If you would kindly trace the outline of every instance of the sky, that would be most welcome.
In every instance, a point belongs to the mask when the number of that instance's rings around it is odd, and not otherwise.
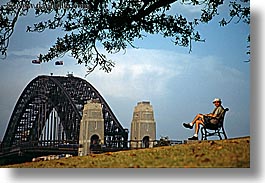
[[[69,72],[88,81],[97,89],[107,102],[123,127],[130,129],[134,107],[141,101],[149,101],[153,107],[157,131],[156,138],[167,136],[171,139],[178,140],[184,140],[193,135],[194,131],[182,127],[182,123],[191,121],[197,113],[210,113],[214,108],[212,102],[215,97],[221,98],[224,106],[230,109],[225,118],[225,129],[229,138],[241,137],[250,135],[250,63],[244,62],[249,59],[247,53],[247,37],[250,32],[249,25],[232,23],[225,27],[219,27],[218,22],[222,17],[216,17],[212,22],[197,27],[206,42],[202,43],[192,43],[192,52],[189,54],[189,48],[176,47],[170,38],[164,38],[160,35],[148,35],[144,40],[135,40],[134,45],[138,47],[137,49],[129,47],[117,54],[108,55],[116,64],[110,74],[97,69],[86,77],[86,68],[67,54],[62,58],[58,58],[53,61],[39,65],[34,65],[30,62],[41,53],[45,53],[54,42],[59,35],[63,35],[61,30],[51,31],[46,31],[42,33],[26,33],[26,26],[35,23],[32,16],[19,18],[15,31],[10,41],[7,58],[0,61],[0,140],[3,137],[16,102],[27,84],[38,75],[51,75],[65,76]],[[198,8],[185,7],[180,9],[175,4],[169,13],[184,12],[190,17],[198,16]],[[56,60],[64,60],[64,66],[54,66]],[[220,14],[227,12],[227,8],[221,7]]]

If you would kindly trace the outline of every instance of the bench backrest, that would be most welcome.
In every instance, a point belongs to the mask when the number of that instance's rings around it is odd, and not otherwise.
[[[218,126],[220,127],[223,126],[225,115],[228,110],[229,112],[229,108],[225,108],[222,114],[221,115],[220,119],[219,120]]]
[[[225,108],[223,112],[220,116],[221,116],[219,119],[219,123],[215,124],[207,123],[206,128],[209,129],[216,130],[221,127],[223,126],[225,115],[228,110],[229,112],[229,108]]]

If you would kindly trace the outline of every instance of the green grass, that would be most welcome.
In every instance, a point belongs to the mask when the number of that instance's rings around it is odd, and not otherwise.
[[[206,168],[219,168],[221,167],[226,168],[227,167],[250,168],[250,137],[244,137],[244,138],[221,140],[198,141],[190,143],[172,146],[168,146],[144,149],[132,150],[116,152],[111,152],[100,154],[92,154],[80,157],[78,156],[56,160],[36,162],[28,162],[20,164],[2,166],[2,167],[19,168],[191,168],[195,167]]]

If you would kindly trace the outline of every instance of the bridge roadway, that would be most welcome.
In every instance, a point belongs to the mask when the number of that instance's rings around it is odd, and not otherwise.
[[[55,155],[66,154],[77,155],[78,149],[78,144],[61,144],[55,143],[52,145],[48,145],[44,146],[39,144],[45,144],[50,143],[52,142],[44,141],[40,141],[38,142],[34,142],[21,144],[21,146],[17,146],[5,148],[1,148],[0,153],[0,165],[9,164],[19,163],[23,162],[27,162],[32,160],[32,158],[41,156],[50,155]]]

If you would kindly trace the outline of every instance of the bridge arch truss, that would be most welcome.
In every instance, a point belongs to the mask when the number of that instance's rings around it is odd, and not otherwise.
[[[66,77],[62,76],[38,76],[29,83],[23,91],[16,104],[12,114],[5,134],[1,145],[2,149],[16,147],[24,147],[26,146],[38,148],[45,147],[57,147],[64,144],[71,146],[79,143],[79,133],[83,107],[88,100],[95,99],[99,100],[102,106],[104,122],[104,136],[105,146],[109,148],[127,148],[128,134],[128,130],[123,128],[107,103],[97,90],[88,82],[85,80],[77,77],[71,76]]]

